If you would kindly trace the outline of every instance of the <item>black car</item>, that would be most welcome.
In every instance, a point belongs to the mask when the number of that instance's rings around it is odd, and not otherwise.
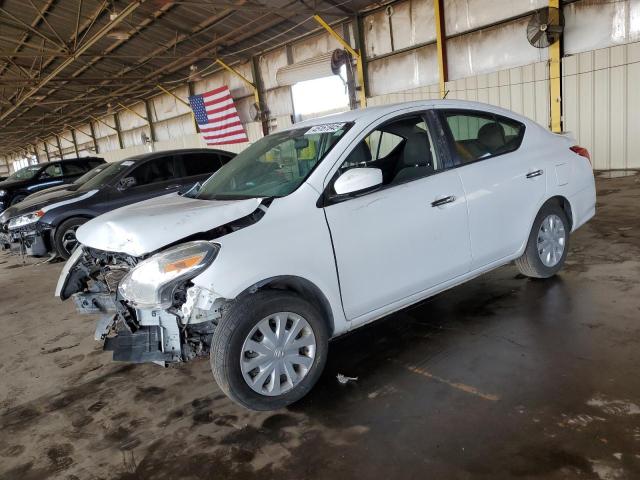
[[[32,193],[51,187],[71,183],[98,165],[105,163],[104,159],[95,157],[84,157],[32,165],[21,169],[0,182],[0,212],[19,202]]]
[[[66,190],[52,198],[47,195],[44,201],[36,197],[13,207],[0,218],[4,222],[0,227],[8,241],[13,244],[20,243],[23,251],[28,255],[41,256],[52,251],[62,258],[68,258],[76,244],[75,232],[80,225],[101,214],[129,204],[165,194],[188,190],[195,184],[204,180],[235,156],[233,153],[214,149],[184,149],[144,154],[108,164],[106,168],[72,191]]]
[[[64,184],[44,189],[29,195],[19,203],[9,207],[0,214],[0,250],[11,249],[12,245],[16,251],[21,246],[15,243],[11,244],[7,228],[9,219],[15,216],[15,212],[20,208],[28,209],[35,205],[39,205],[45,202],[51,203],[57,198],[66,195],[70,192],[77,190],[83,184],[109,166],[108,162],[99,165],[80,177],[70,184]]]

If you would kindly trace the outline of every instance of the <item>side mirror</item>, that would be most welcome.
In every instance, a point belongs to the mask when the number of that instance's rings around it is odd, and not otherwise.
[[[118,184],[118,189],[121,190],[126,190],[136,185],[137,184],[137,180],[133,177],[129,176],[131,177],[126,177],[120,180]]]
[[[336,181],[334,185],[335,192],[340,195],[362,191],[381,185],[383,181],[383,177],[381,169],[377,168],[353,168],[343,173]]]

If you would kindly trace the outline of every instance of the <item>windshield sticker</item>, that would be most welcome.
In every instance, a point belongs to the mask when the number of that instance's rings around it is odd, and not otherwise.
[[[134,164],[134,162],[132,161],[124,161],[120,164],[124,166],[129,166]]]
[[[334,123],[330,124],[317,125],[310,128],[304,135],[318,134],[329,133],[334,133],[340,130],[344,127],[345,123]]]

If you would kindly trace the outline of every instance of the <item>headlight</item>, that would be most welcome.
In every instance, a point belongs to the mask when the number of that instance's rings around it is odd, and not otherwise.
[[[137,307],[166,309],[171,306],[173,299],[173,290],[177,284],[194,277],[210,265],[215,258],[219,250],[219,245],[203,241],[193,241],[171,248],[152,257],[140,263],[125,276],[120,283],[118,290],[123,297]]]
[[[8,229],[16,229],[36,222],[46,213],[40,210],[35,212],[17,217],[15,217],[9,220]]]
[[[7,191],[5,190],[0,190],[0,198],[5,196],[7,193]]]

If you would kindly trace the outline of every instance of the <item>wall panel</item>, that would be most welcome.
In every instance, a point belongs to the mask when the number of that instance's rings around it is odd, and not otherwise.
[[[640,90],[636,87],[640,82],[640,42],[579,53],[563,58],[563,113],[564,129],[572,134],[579,144],[590,150],[594,169],[617,169],[640,168],[640,138],[638,127],[640,123]]]

